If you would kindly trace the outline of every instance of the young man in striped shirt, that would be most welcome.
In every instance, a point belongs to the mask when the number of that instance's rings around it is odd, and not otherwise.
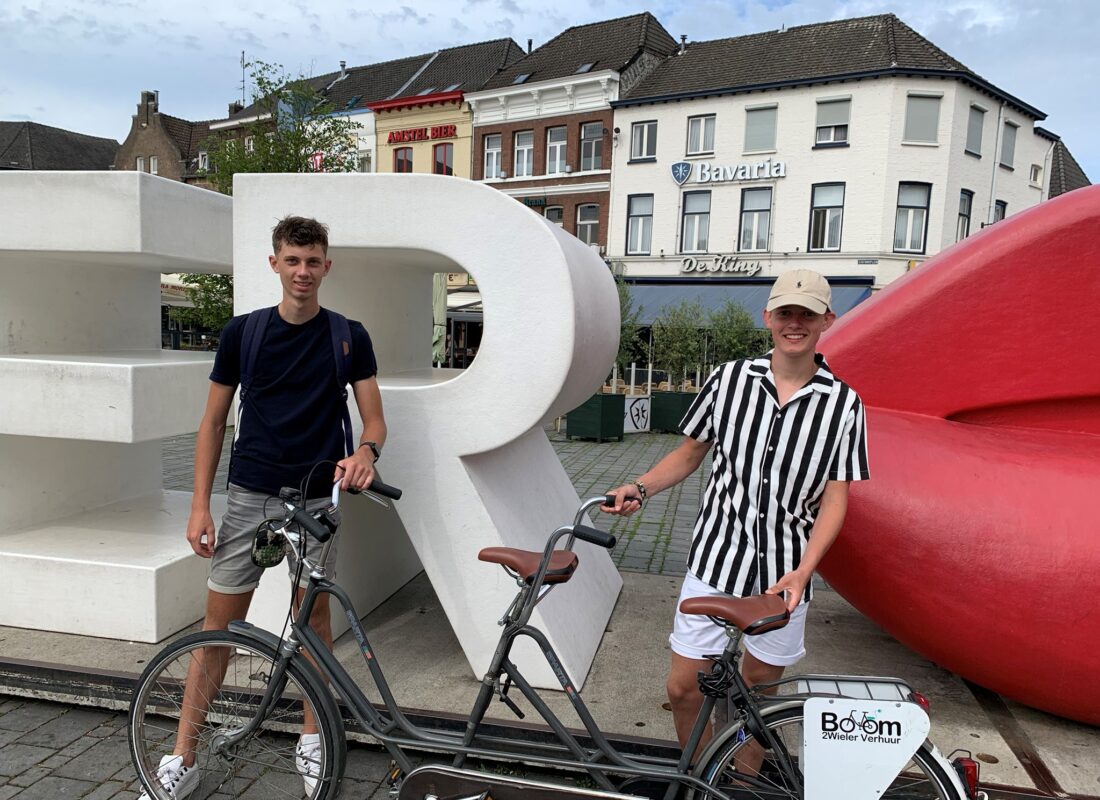
[[[763,317],[775,347],[765,357],[728,362],[713,372],[682,421],[683,443],[649,471],[613,492],[617,503],[602,510],[624,516],[638,512],[646,498],[678,483],[696,471],[713,444],[712,469],[694,531],[680,600],[707,595],[784,594],[792,619],[785,628],[745,639],[742,673],[750,685],[773,681],[804,655],[805,614],[812,595],[811,575],[839,533],[847,508],[849,481],[868,479],[864,408],[856,392],[834,376],[815,346],[834,320],[829,283],[817,272],[801,269],[782,273],[773,286]],[[670,641],[672,660],[667,686],[679,742],[684,745],[702,702],[696,674],[710,668],[705,656],[722,652],[726,642],[723,629],[702,616],[677,613]]]

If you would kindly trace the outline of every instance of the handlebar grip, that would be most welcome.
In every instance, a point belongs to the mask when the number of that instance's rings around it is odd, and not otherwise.
[[[604,506],[614,507],[616,502],[616,496],[612,494],[608,494],[604,496]]]
[[[617,540],[614,535],[592,527],[584,525],[575,525],[572,530],[576,538],[609,549],[614,547]]]
[[[387,484],[375,478],[366,490],[379,495],[395,500],[402,499],[403,490]]]
[[[302,508],[296,508],[291,518],[312,537],[321,542],[327,541],[332,535],[330,530],[322,523],[314,518],[309,512]]]

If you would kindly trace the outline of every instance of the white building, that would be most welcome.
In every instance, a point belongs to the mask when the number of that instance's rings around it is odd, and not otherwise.
[[[687,45],[613,103],[618,143],[613,154],[608,256],[638,283],[649,318],[658,310],[658,299],[697,296],[708,306],[729,296],[740,297],[755,315],[766,287],[783,270],[808,266],[830,276],[840,311],[979,228],[1051,197],[1052,159],[1069,156],[1056,136],[1036,126],[1043,112],[983,80],[890,14]],[[702,295],[700,284],[728,288]],[[1057,179],[1053,194],[1074,188]]]

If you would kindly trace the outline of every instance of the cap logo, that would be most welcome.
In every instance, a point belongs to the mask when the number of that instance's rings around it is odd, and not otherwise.
[[[803,282],[799,281],[796,284],[797,288],[801,288],[802,287],[802,283]]]

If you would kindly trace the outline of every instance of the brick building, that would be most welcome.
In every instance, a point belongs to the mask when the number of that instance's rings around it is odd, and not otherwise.
[[[207,167],[205,144],[210,135],[210,121],[193,122],[159,112],[159,92],[142,90],[128,136],[119,149],[114,163],[115,169],[144,171],[170,179],[206,186],[204,174]]]
[[[607,243],[612,151],[620,139],[614,131],[611,103],[675,51],[677,43],[649,12],[570,28],[499,73],[479,91],[465,94],[473,115],[474,134],[472,175],[523,202],[587,243],[603,249]]]

